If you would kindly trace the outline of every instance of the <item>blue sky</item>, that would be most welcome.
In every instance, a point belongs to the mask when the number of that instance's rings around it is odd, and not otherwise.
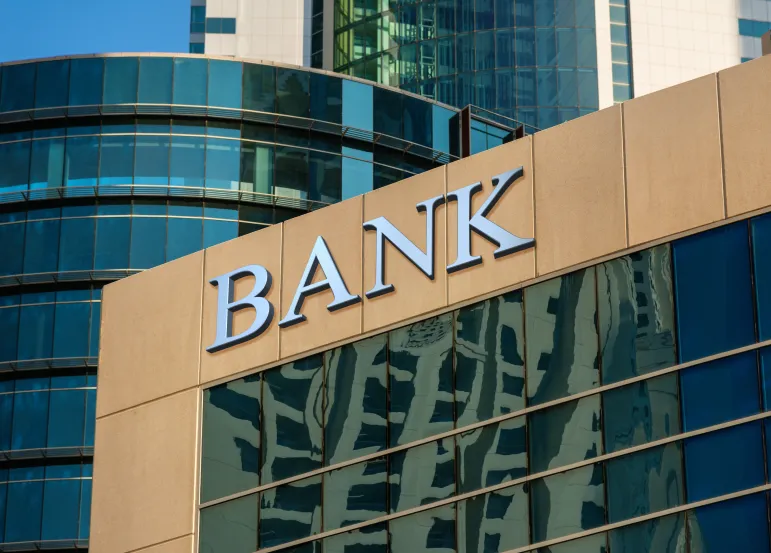
[[[189,39],[189,12],[190,0],[0,0],[0,62],[63,55],[112,52],[187,52]]]

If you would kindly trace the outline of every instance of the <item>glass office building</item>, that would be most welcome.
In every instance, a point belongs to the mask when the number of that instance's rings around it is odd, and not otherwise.
[[[262,372],[210,388],[204,391],[200,533],[200,553],[250,553],[260,548],[290,552],[521,552],[587,553],[769,552],[768,493],[753,491],[767,484],[770,455],[767,445],[771,349],[753,346],[771,338],[771,215],[763,215],[665,243]]]
[[[0,551],[88,548],[101,292],[104,284],[334,202],[366,192],[457,159],[463,130],[457,110],[412,95],[336,75],[293,68],[191,56],[115,56],[57,59],[0,66]],[[478,121],[485,146],[511,139],[513,135],[490,122],[498,134],[485,133],[488,124]]]

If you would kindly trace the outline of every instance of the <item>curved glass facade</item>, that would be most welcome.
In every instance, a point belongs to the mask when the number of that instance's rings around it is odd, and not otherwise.
[[[462,107],[472,104],[537,128],[546,128],[596,110],[599,104],[594,0],[421,0],[335,0],[334,41],[334,66],[336,71],[401,88],[452,105]]]
[[[197,56],[124,56],[120,54],[0,65],[0,551],[84,548],[88,546],[91,470],[102,285],[111,281],[415,174],[457,158],[461,141],[458,111],[399,91],[321,72]],[[488,144],[502,143],[503,134]]]
[[[771,349],[767,345],[771,305],[767,275],[771,269],[771,214],[712,229],[571,273],[376,336],[207,389],[204,393],[200,510],[200,552],[250,553],[267,547],[274,551],[411,553],[432,550],[447,552],[684,553],[737,550],[769,553],[768,480],[769,368]]]

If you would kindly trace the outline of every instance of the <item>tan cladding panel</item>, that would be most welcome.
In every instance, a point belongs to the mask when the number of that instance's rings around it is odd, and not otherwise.
[[[198,400],[200,392],[195,388],[119,413],[97,420],[95,444],[93,497],[92,501],[90,549],[93,553],[122,553],[146,547],[193,533],[194,529],[197,449],[196,445]]]
[[[199,345],[200,341],[203,267],[204,252],[199,252],[106,286],[104,290],[104,306],[102,314],[97,403],[97,418],[198,385]]]
[[[350,294],[362,296],[362,234],[363,198],[359,196],[285,222],[283,236],[283,265],[280,316],[276,317],[275,324],[286,316],[317,239],[322,235]],[[362,302],[331,312],[326,307],[335,300],[332,291],[327,290],[311,296],[305,300],[300,311],[306,317],[305,321],[280,330],[280,356],[284,358],[355,336],[362,332]],[[316,270],[315,282],[325,279],[323,272],[320,268]]]
[[[194,537],[190,535],[181,538],[166,542],[143,549],[139,550],[133,553],[194,553]]]
[[[769,183],[771,172],[771,154],[768,147],[768,138],[771,125],[771,102],[768,95],[771,90],[771,56],[766,56],[729,69],[719,73],[720,101],[725,172],[725,191],[728,217],[742,214],[771,204],[771,187]]]
[[[502,173],[522,167],[524,172],[523,177],[514,182],[497,203],[487,218],[504,229],[521,238],[534,238],[532,150],[532,136],[516,141],[450,164],[447,169],[448,193],[481,180],[483,189],[473,197],[472,212],[476,212],[493,191],[492,178]],[[531,248],[497,259],[492,256],[497,246],[473,231],[471,237],[471,254],[482,256],[482,264],[450,274],[448,278],[450,304],[467,300],[535,277],[535,250]],[[457,260],[457,243],[458,215],[456,202],[450,202],[447,208],[447,259],[449,264]]]
[[[535,221],[538,275],[543,275],[623,249],[627,246],[624,201],[624,183],[621,111],[620,106],[615,106],[550,129],[536,133],[534,137],[534,159]]]
[[[447,299],[446,291],[447,275],[445,268],[446,219],[445,214],[446,207],[442,204],[435,209],[434,236],[434,280],[430,279],[391,244],[385,241],[385,285],[392,284],[396,291],[371,299],[365,300],[363,305],[364,315],[363,328],[365,332],[413,317],[445,306]],[[369,193],[364,196],[364,221],[370,221],[383,216],[422,251],[426,252],[427,212],[417,212],[416,204],[438,196],[444,196],[446,167],[441,167]],[[364,234],[364,291],[368,291],[375,285],[377,238],[377,232],[370,230]]]
[[[719,220],[724,217],[721,151],[719,129],[716,74],[701,78],[624,103],[624,121],[626,153],[629,239],[631,247]]]
[[[201,346],[201,383],[205,383],[275,361],[278,357],[279,330],[277,324],[280,307],[281,273],[281,245],[282,225],[278,224],[261,230],[207,249],[205,253],[203,306],[203,340]],[[272,276],[271,288],[265,297],[274,307],[274,319],[272,324],[256,338],[214,353],[207,352],[205,348],[213,344],[215,339],[218,295],[218,289],[210,283],[211,279],[245,266],[246,265],[263,265]],[[255,320],[255,309],[249,308],[234,312],[231,335],[235,336],[248,329]],[[236,280],[233,297],[237,299],[245,297],[251,293],[255,283],[254,277],[250,276]]]

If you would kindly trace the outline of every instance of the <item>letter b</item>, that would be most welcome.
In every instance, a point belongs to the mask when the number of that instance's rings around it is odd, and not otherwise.
[[[213,353],[234,345],[242,343],[258,336],[267,329],[272,320],[274,311],[271,303],[264,298],[272,286],[272,278],[269,272],[263,267],[259,265],[249,265],[212,279],[209,283],[218,287],[218,296],[216,316],[216,335],[214,343],[205,349],[209,352]],[[235,336],[231,336],[233,313],[250,307],[255,310],[255,319],[248,329]],[[255,283],[253,289],[247,296],[239,300],[233,300],[235,282],[241,278],[251,275],[255,277]]]

